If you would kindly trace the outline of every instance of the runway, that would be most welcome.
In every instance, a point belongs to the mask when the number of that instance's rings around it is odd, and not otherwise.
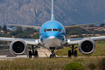
[[[10,49],[6,49],[4,50],[0,50],[0,60],[15,59],[20,58],[29,58],[27,54],[29,53],[27,52],[23,55],[19,55],[15,56],[17,55],[12,55],[9,50]],[[50,57],[51,52],[47,49],[43,48],[36,49],[38,50],[38,58],[43,58]],[[65,58],[66,57],[67,59],[67,56],[58,56],[56,55],[57,58],[61,57]],[[31,57],[34,58],[36,57]]]
[[[6,50],[0,50],[0,60],[6,60],[10,59],[11,61],[11,59],[24,58],[29,58],[27,54],[29,53],[27,52],[23,55],[19,55],[15,56],[17,55],[12,55],[8,49],[4,49]],[[50,56],[51,52],[47,49],[43,48],[36,49],[38,50],[38,58],[45,58]],[[105,56],[79,56],[76,58],[95,58],[100,57],[101,58],[105,58]],[[67,58],[67,56],[57,56],[56,54],[57,59],[58,58],[62,57],[63,58]],[[73,58],[75,57],[70,57]],[[32,58],[34,58],[33,56]]]
[[[3,58],[28,58],[28,51],[23,55],[12,55],[9,50],[10,49],[6,49],[4,50],[0,50],[0,59]],[[39,56],[37,57],[41,58],[45,57],[49,57],[51,53],[48,49],[40,48],[38,49],[36,50],[38,50],[38,54]],[[34,58],[34,57],[33,56],[33,58]]]

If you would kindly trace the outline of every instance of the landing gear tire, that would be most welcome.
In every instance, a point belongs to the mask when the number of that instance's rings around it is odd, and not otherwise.
[[[55,58],[56,57],[55,54],[51,54],[50,57],[51,58]]]
[[[36,57],[37,59],[38,55],[38,51],[35,51],[34,53],[34,57]]]
[[[51,52],[50,58],[55,58],[56,56],[54,52],[55,48],[53,48],[52,47]]]
[[[68,53],[68,57],[71,58],[71,51],[69,49]]]
[[[32,58],[32,53],[33,52],[29,51],[29,58]]]
[[[76,59],[77,55],[77,50],[75,50],[74,52],[74,56]]]

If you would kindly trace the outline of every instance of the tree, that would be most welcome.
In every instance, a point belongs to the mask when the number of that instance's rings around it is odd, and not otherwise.
[[[0,32],[0,37],[4,37],[3,36]]]
[[[5,32],[6,34],[7,30],[7,26],[5,25],[4,24],[3,29]]]
[[[1,25],[0,27],[0,31],[2,29]]]
[[[23,31],[22,26],[21,28],[20,26],[16,28],[16,32],[18,33],[22,33]]]
[[[14,37],[19,38],[31,38],[31,36],[27,33],[19,33]]]
[[[94,27],[93,23],[92,25],[89,25],[89,27]]]
[[[104,27],[105,25],[103,22],[101,25],[100,23],[100,27]]]
[[[71,24],[71,26],[74,26],[76,24]]]
[[[34,39],[39,39],[39,34],[37,34],[32,37]]]
[[[36,32],[38,31],[33,28],[27,28],[23,31],[26,33],[33,34],[31,33]]]

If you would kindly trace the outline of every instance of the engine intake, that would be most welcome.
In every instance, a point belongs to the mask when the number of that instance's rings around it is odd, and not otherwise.
[[[84,38],[86,39],[81,40],[79,44],[79,51],[83,54],[87,54],[85,55],[89,54],[92,54],[95,50],[96,46],[94,41],[93,40],[89,38]]]
[[[19,55],[24,53],[26,49],[26,44],[23,40],[17,39],[19,40],[15,40],[11,42],[10,47],[10,51],[12,54]]]

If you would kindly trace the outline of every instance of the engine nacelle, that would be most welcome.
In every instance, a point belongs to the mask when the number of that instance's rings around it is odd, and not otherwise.
[[[84,38],[86,39],[81,40],[78,46],[80,53],[88,55],[89,54],[91,54],[96,51],[95,50],[96,46],[95,43],[92,39],[88,38]]]
[[[9,49],[12,54],[19,55],[24,53],[26,49],[26,45],[27,46],[25,41],[21,40],[22,39],[19,39],[12,41],[10,45],[10,48]]]

